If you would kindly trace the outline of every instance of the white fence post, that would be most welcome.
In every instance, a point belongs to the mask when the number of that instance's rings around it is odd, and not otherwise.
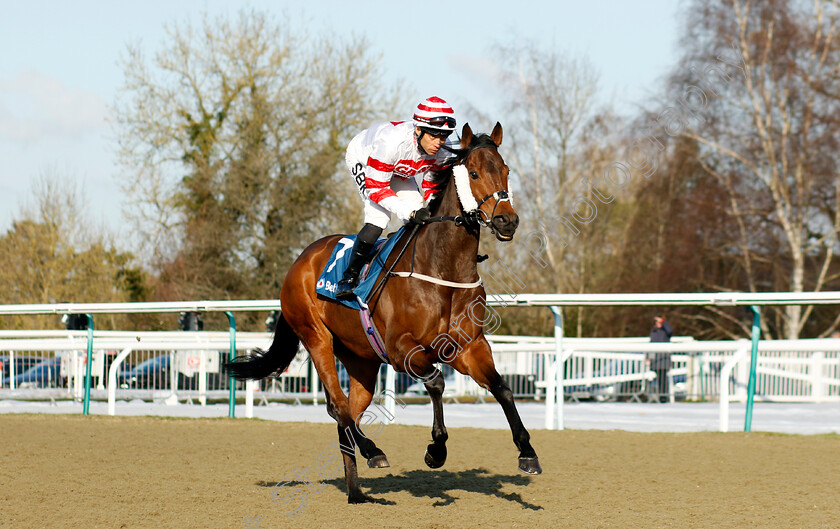
[[[392,366],[388,364],[385,365],[386,373],[385,389],[384,394],[383,403],[388,414],[382,423],[388,424],[392,423],[394,419],[396,411],[396,404],[395,400],[396,390],[396,373]]]
[[[108,384],[107,388],[108,394],[108,414],[112,416],[115,415],[116,408],[115,407],[117,379],[117,373],[126,357],[134,350],[131,348],[126,348],[117,356],[110,366],[108,376]]]
[[[719,431],[724,432],[728,432],[729,415],[729,381],[733,369],[750,350],[750,344],[748,342],[740,348],[726,361],[721,369],[720,375],[719,402]]]
[[[556,372],[559,361],[550,362],[550,355],[546,354],[545,359],[547,364],[545,380],[546,384],[545,386],[546,396],[545,420],[544,425],[546,429],[550,430],[555,429],[555,408],[557,403],[555,398]]]
[[[74,398],[78,400],[82,399],[83,389],[83,377],[81,374],[83,370],[82,367],[82,359],[85,356],[79,356],[79,350],[73,349],[71,353],[72,371],[74,379],[73,390]]]
[[[314,361],[310,361],[311,373],[310,379],[311,383],[311,393],[313,402],[313,406],[317,406],[318,402],[318,385],[319,379],[317,371],[315,366]]]
[[[198,389],[199,395],[198,399],[201,406],[206,406],[207,398],[207,363],[209,360],[207,351],[202,350],[198,352],[199,356],[199,370]]]
[[[811,395],[814,401],[818,403],[824,401],[826,396],[826,386],[824,382],[823,376],[825,360],[825,352],[821,351],[816,351],[811,354],[809,365],[809,372],[811,379]]]
[[[15,379],[16,375],[15,370],[15,351],[11,350],[10,349],[9,354],[10,363],[9,368],[10,378],[9,387],[10,391],[15,389]]]
[[[564,334],[562,308],[551,306],[550,308],[554,315],[555,323],[555,349],[554,353],[556,368],[554,381],[554,409],[553,418],[548,418],[548,407],[547,409],[546,426],[551,429],[564,430],[564,388],[565,364],[563,356],[563,342]]]
[[[177,400],[178,372],[176,368],[176,352],[172,349],[169,356],[169,365],[170,367],[169,372],[171,395],[174,395]]]
[[[686,394],[688,399],[696,399],[696,395],[699,393],[697,385],[699,386],[697,377],[699,372],[699,360],[697,352],[693,352],[689,353],[686,368],[687,368],[686,379]]]
[[[747,394],[750,366],[748,361],[737,365],[736,374],[736,380],[735,399],[740,402],[746,402]]]

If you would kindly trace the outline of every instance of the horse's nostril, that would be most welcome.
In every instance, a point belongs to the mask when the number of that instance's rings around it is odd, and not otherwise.
[[[500,240],[509,240],[518,227],[519,221],[518,215],[514,214],[501,214],[493,217],[492,223],[497,232],[497,237],[500,237]],[[499,236],[503,234],[503,238]]]
[[[517,214],[510,215],[508,214],[501,214],[493,217],[493,224],[498,227],[505,227],[514,228],[518,227],[519,222],[519,218]]]

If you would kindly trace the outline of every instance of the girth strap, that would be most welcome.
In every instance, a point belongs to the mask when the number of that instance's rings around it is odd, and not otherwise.
[[[466,283],[454,282],[440,279],[415,272],[391,272],[391,276],[406,277],[414,277],[418,279],[432,283],[454,288],[474,288],[479,286],[484,282],[480,279],[471,283]]]
[[[367,339],[377,356],[386,364],[390,363],[385,347],[384,342],[375,325],[370,313],[368,306],[360,297],[356,296],[360,305],[360,319]]]

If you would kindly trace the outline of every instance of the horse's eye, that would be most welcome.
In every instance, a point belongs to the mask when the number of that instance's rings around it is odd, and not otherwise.
[[[475,179],[479,178],[479,174],[475,171],[471,171],[469,174],[472,179]]]

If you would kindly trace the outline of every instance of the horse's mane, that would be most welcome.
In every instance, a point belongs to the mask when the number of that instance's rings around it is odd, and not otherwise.
[[[463,163],[469,154],[473,151],[480,148],[490,148],[497,149],[497,145],[494,143],[489,134],[483,133],[473,135],[470,144],[459,149],[451,148],[445,148],[455,156],[448,159],[448,168],[438,174],[439,180],[433,188],[436,195],[429,205],[430,212],[434,215],[439,207],[443,197],[443,193],[450,182],[452,175],[452,167]]]

